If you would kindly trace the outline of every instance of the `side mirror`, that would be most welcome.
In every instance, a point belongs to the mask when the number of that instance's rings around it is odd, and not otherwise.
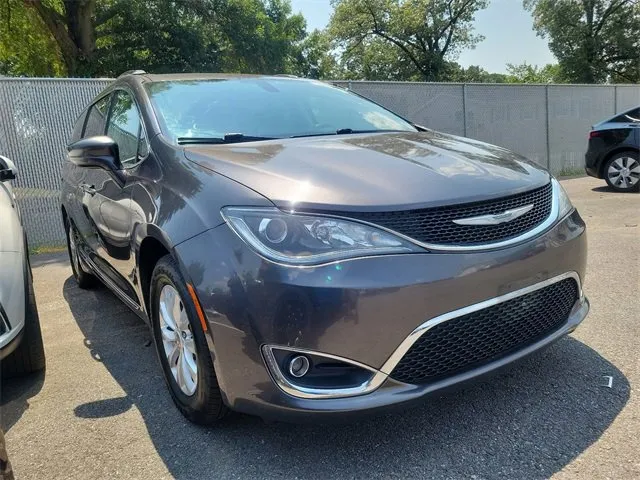
[[[7,181],[15,179],[17,174],[17,169],[12,161],[8,158],[0,155],[0,181]]]
[[[119,149],[117,143],[111,138],[107,136],[94,136],[83,139],[71,144],[67,147],[69,159],[72,163],[80,167],[93,168],[100,168],[108,171],[113,174],[116,179],[123,183],[124,181],[124,174],[119,156]]]

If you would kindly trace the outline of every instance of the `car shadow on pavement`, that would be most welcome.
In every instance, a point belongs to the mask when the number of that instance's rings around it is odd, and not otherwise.
[[[612,188],[607,185],[603,185],[603,186],[594,187],[591,189],[593,192],[606,193],[610,193],[614,194],[621,193],[637,194],[640,193],[636,190],[637,191],[625,192],[618,192]]]
[[[64,296],[85,339],[90,355],[101,362],[125,392],[127,396],[77,405],[74,414],[85,419],[97,419],[120,414],[134,406],[139,410],[158,455],[175,478],[350,478],[390,477],[459,478],[546,478],[564,467],[600,437],[627,403],[630,393],[629,383],[620,371],[595,351],[573,338],[564,339],[544,351],[525,360],[503,373],[444,396],[427,399],[420,407],[339,425],[294,425],[278,423],[268,424],[257,418],[235,414],[213,428],[204,428],[189,424],[174,407],[165,386],[148,331],[140,328],[141,321],[132,313],[124,311],[120,302],[103,287],[89,294],[78,289],[71,277],[64,285]]]
[[[0,385],[0,426],[6,434],[14,425],[30,407],[29,400],[40,392],[44,383],[45,375],[45,371],[41,371],[23,377],[6,379],[2,379]]]

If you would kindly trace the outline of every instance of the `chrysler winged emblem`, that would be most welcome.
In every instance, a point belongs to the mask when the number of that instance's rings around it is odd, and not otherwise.
[[[499,214],[492,214],[466,218],[453,220],[454,223],[461,225],[495,225],[511,221],[529,212],[535,205],[531,204],[519,208],[511,209]]]

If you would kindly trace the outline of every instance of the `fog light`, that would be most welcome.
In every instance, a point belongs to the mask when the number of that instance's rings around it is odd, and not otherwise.
[[[294,377],[299,378],[304,376],[309,370],[310,365],[309,361],[307,357],[302,355],[294,356],[289,363],[288,372]]]

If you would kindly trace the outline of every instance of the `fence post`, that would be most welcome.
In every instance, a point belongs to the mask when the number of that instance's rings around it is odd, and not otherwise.
[[[550,131],[550,127],[549,96],[549,86],[548,83],[545,87],[545,106],[546,128],[546,135],[545,133],[546,141],[546,165],[548,170],[551,170],[550,145],[550,137],[549,139]]]
[[[614,85],[614,115],[618,113],[617,96],[617,85]]]
[[[467,131],[466,100],[466,84],[463,83],[462,88],[462,97],[463,119],[463,136],[467,138]]]

